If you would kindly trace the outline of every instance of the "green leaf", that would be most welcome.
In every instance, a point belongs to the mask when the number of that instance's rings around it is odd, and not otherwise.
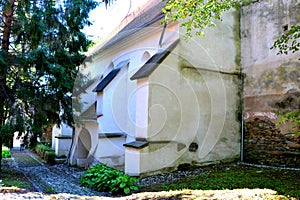
[[[127,185],[125,183],[121,183],[120,186],[120,188],[123,188]]]
[[[130,192],[130,190],[127,186],[125,189],[124,187],[124,192],[125,194],[129,194]]]

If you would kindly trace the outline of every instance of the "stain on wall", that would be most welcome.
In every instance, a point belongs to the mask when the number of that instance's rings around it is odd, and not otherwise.
[[[244,80],[243,97],[244,134],[244,161],[250,163],[289,167],[300,167],[300,138],[294,134],[295,130],[291,128],[292,124],[281,125],[277,125],[279,118],[279,112],[283,112],[292,111],[299,108],[300,90],[300,52],[293,53],[286,55],[277,55],[277,50],[269,49],[277,39],[293,25],[299,25],[300,19],[300,3],[296,0],[261,0],[261,1],[244,6],[241,13],[241,39],[242,69],[245,76]]]

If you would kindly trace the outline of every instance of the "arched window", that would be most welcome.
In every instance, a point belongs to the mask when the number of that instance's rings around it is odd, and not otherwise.
[[[149,60],[151,56],[149,52],[147,51],[145,51],[142,56],[141,60],[144,64],[147,60]]]

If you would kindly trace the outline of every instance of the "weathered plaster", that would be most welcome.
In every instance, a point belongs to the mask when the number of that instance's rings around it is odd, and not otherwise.
[[[293,25],[299,25],[300,19],[300,4],[299,0],[276,0],[270,1],[264,0],[243,7],[241,14],[241,39],[242,67],[245,74],[243,95],[245,127],[245,161],[261,164],[266,164],[295,167],[299,164],[294,160],[298,157],[294,152],[286,143],[285,135],[290,133],[282,126],[277,126],[278,118],[277,111],[290,111],[294,109],[299,109],[298,97],[300,86],[299,77],[300,73],[299,69],[300,65],[298,58],[300,57],[300,52],[293,53],[286,55],[277,55],[278,50],[270,49],[274,43],[284,32],[286,28],[288,29]]]
[[[225,23],[208,31],[205,39],[193,39],[190,41],[181,40],[180,44],[171,53],[149,77],[149,120],[147,141],[150,141],[149,146],[143,149],[141,153],[142,164],[140,167],[140,174],[151,173],[158,170],[174,168],[183,163],[206,164],[220,161],[221,160],[231,160],[235,159],[239,156],[240,148],[240,123],[236,116],[240,105],[240,58],[239,42],[234,41],[238,38],[237,32],[232,30],[238,25],[238,14],[233,11],[226,15]],[[192,151],[190,147],[192,143],[198,147]]]
[[[241,38],[242,60],[243,71],[246,75],[244,82],[244,99],[245,111],[276,111],[277,109],[272,106],[272,102],[291,91],[295,91],[299,90],[299,61],[297,60],[300,56],[298,52],[293,54],[277,56],[277,50],[272,50],[270,49],[277,38],[284,32],[283,27],[285,24],[289,27],[300,22],[300,3],[296,0],[284,0],[282,1],[261,1],[242,8],[241,27]]]

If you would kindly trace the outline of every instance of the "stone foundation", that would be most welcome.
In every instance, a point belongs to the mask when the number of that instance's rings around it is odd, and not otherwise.
[[[271,121],[267,118],[256,118],[245,121],[244,132],[244,161],[248,163],[268,165],[275,166],[285,167],[300,168],[300,135],[296,136],[290,133],[285,134],[281,132],[279,128]]]

